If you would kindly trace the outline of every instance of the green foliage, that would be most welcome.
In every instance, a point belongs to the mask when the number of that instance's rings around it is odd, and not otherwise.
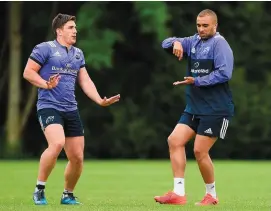
[[[149,33],[156,32],[157,34],[158,39],[161,40],[165,38],[168,34],[168,29],[164,26],[166,26],[166,22],[170,19],[170,15],[167,11],[167,7],[165,2],[161,2],[157,1],[158,2],[146,1],[148,2],[135,1],[134,4],[135,9],[138,15],[139,20],[141,23],[141,31],[144,33]]]
[[[110,93],[114,90],[120,92],[123,97],[118,105],[110,107],[104,114],[104,119],[97,123],[102,127],[95,130],[95,134],[89,136],[91,140],[99,136],[99,144],[87,146],[92,156],[125,157],[168,157],[166,139],[175,125],[185,106],[184,86],[173,87],[172,83],[185,75],[186,61],[179,62],[172,54],[164,52],[161,48],[161,41],[168,36],[171,29],[174,36],[188,36],[196,32],[195,22],[196,16],[203,6],[207,6],[219,12],[219,31],[227,39],[233,50],[235,57],[235,67],[232,81],[230,82],[236,107],[236,113],[232,120],[228,130],[227,142],[219,141],[216,145],[216,150],[212,154],[217,157],[247,157],[256,153],[270,137],[271,111],[271,102],[268,97],[270,88],[270,76],[262,70],[268,69],[270,46],[265,44],[269,42],[271,30],[267,30],[263,33],[248,33],[246,29],[249,21],[254,31],[259,31],[270,17],[265,10],[264,3],[255,4],[251,2],[243,3],[238,3],[234,6],[226,3],[201,3],[191,9],[191,4],[187,3],[180,6],[173,3],[155,2],[133,2],[132,5],[136,13],[122,14],[126,22],[122,22],[122,28],[117,27],[117,23],[113,24],[112,28],[118,28],[118,32],[124,40],[118,48],[114,48],[114,55],[121,53],[122,57],[115,57],[115,63],[110,73],[106,73],[107,77],[116,79],[111,83],[110,79],[106,80],[108,85],[101,90],[106,93]],[[97,3],[95,8],[96,16],[96,22],[107,22],[100,14],[104,10],[105,4]],[[103,82],[105,73],[95,75],[99,88]],[[266,147],[261,157],[269,157],[270,147]],[[256,18],[252,20],[250,16],[260,14],[264,19]],[[118,9],[115,14],[111,9],[110,15],[117,16]],[[251,149],[251,143],[258,143],[255,147]],[[172,23],[172,28],[165,27],[168,23]],[[135,20],[139,21],[139,32]],[[156,34],[156,38],[145,35]],[[100,109],[95,107],[94,110],[103,113]],[[93,115],[89,115],[86,119],[93,119]],[[246,152],[238,149],[238,148],[247,148]],[[83,31],[80,35],[87,40]],[[87,51],[86,56],[90,56],[91,51]],[[264,79],[264,84],[256,82]],[[192,144],[187,148],[192,151]],[[218,9],[222,4],[223,10]],[[108,52],[112,50],[112,45]],[[128,58],[133,55],[133,59]]]
[[[84,4],[81,8],[78,13],[78,30],[80,34],[80,38],[78,42],[78,46],[84,50],[85,58],[86,62],[91,65],[94,69],[100,69],[104,67],[112,67],[112,62],[113,46],[115,42],[121,40],[121,35],[117,32],[110,29],[99,26],[99,22],[103,17],[105,10],[106,3],[100,2],[90,2]]]
[[[271,49],[271,31],[269,27],[271,20],[267,2],[197,2],[141,2],[82,2],[77,13],[78,45],[84,52],[90,75],[102,97],[120,93],[122,98],[119,103],[107,108],[102,108],[94,104],[79,89],[76,95],[85,128],[86,142],[86,157],[115,158],[135,157],[140,158],[168,158],[167,138],[178,120],[185,106],[184,86],[173,87],[172,82],[184,78],[186,69],[186,61],[179,61],[170,52],[165,52],[161,47],[161,41],[169,36],[176,36],[183,37],[193,35],[196,31],[196,16],[202,9],[209,8],[217,12],[219,21],[218,30],[226,39],[234,52],[235,62],[234,74],[230,83],[236,108],[236,113],[229,126],[226,140],[219,140],[212,151],[212,155],[217,158],[270,158],[271,152],[270,138],[271,134],[271,103],[270,99],[271,79],[270,69],[271,65],[270,55]],[[38,4],[32,4],[25,7],[24,46],[25,50],[23,55],[26,59],[34,45],[46,35],[49,27],[44,27],[48,21],[48,17],[31,13],[32,8],[38,8]],[[38,133],[29,126],[28,145],[29,153],[40,152],[45,145],[36,144]],[[192,143],[188,145],[187,156],[193,158]],[[51,8],[44,4],[44,9],[41,14],[49,13]],[[33,113],[32,125],[38,121]],[[33,144],[37,148],[31,148]]]

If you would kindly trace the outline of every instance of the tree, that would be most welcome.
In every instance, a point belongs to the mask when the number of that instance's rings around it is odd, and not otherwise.
[[[9,53],[10,51],[9,59],[10,57],[9,64],[9,75],[8,79],[9,83],[8,82],[9,89],[8,106],[7,129],[7,136],[6,149],[5,151],[9,157],[17,154],[20,150],[20,101],[21,79],[21,35],[20,31],[22,16],[21,18],[22,8],[22,2],[18,1],[19,2],[15,2],[11,1],[9,5]]]
[[[163,63],[163,60],[158,61],[161,53],[160,42],[169,34],[165,24],[169,18],[165,2],[151,2],[147,3],[133,2],[124,2],[116,4],[109,2],[91,2],[83,5],[78,14],[78,26],[79,36],[78,45],[84,52],[86,61],[90,75],[96,84],[101,94],[106,93],[105,95],[120,92],[123,97],[120,104],[107,108],[97,108],[96,105],[84,103],[85,99],[77,94],[84,122],[95,122],[95,126],[89,123],[85,126],[86,139],[95,140],[100,141],[86,142],[86,150],[91,156],[102,157],[131,157],[135,156],[144,157],[149,154],[148,152],[153,150],[159,153],[157,138],[164,139],[161,135],[161,124],[152,122],[155,115],[156,111],[151,112],[142,117],[144,109],[152,109],[155,103],[152,95],[153,81],[157,89],[157,93],[162,95],[163,86],[169,82],[163,78],[159,64]],[[115,137],[113,141],[109,141],[111,137]],[[145,47],[143,43],[149,44]],[[124,13],[122,8],[126,8]]]
[[[22,39],[20,30],[21,26],[22,12],[22,2],[10,2],[9,7],[9,48],[10,55],[9,66],[9,89],[8,106],[7,129],[6,127],[7,134],[5,152],[6,156],[11,157],[15,156],[20,155],[21,149],[21,136],[24,129],[27,123],[30,114],[36,99],[37,93],[37,87],[30,85],[30,90],[28,94],[24,100],[25,104],[22,110],[20,106],[22,100],[20,96],[21,96],[21,80],[22,76],[21,61],[22,56],[21,53],[21,41]],[[58,2],[53,2],[51,10],[51,14],[49,17],[51,18],[56,15],[57,11]],[[50,39],[52,34],[50,25],[47,31],[46,41]]]

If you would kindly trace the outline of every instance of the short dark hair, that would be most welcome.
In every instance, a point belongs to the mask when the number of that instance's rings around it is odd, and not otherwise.
[[[202,10],[198,15],[200,17],[207,16],[208,15],[213,17],[216,23],[217,23],[218,19],[216,13],[213,11],[209,9],[204,9],[206,10]]]
[[[68,21],[76,21],[76,17],[71,15],[63,14],[60,13],[53,19],[52,24],[52,30],[55,36],[57,35],[56,32],[56,31],[58,28],[62,28]]]

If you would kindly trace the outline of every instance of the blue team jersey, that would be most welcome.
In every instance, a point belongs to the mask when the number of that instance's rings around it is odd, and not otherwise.
[[[228,82],[232,76],[234,61],[233,53],[227,41],[217,32],[214,36],[206,40],[201,39],[198,34],[189,37],[181,38],[172,37],[165,39],[162,43],[162,48],[171,48],[174,41],[180,41],[183,47],[184,55],[188,60],[187,76],[191,76],[195,78],[195,83],[191,85],[186,85],[186,96],[187,104],[185,110],[187,112],[196,115],[226,115],[233,116],[234,112],[234,105],[230,88]]]
[[[40,88],[38,89],[38,93],[37,110],[45,108],[52,108],[56,109],[60,111],[72,111],[77,109],[77,102],[75,98],[75,86],[79,70],[85,66],[85,61],[83,53],[80,49],[73,46],[68,50],[65,46],[63,46],[55,40],[54,41],[44,42],[36,45],[31,54],[30,58],[36,62],[41,66],[39,73],[42,78],[47,81],[49,80],[49,77],[55,74],[59,74],[61,78],[58,85],[54,88],[49,90]]]

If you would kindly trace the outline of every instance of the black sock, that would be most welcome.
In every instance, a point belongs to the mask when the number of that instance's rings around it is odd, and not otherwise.
[[[45,189],[45,185],[41,185],[40,184],[36,185],[36,188],[39,190],[44,190]]]
[[[69,194],[74,192],[69,191],[65,189],[64,188],[63,194]]]

